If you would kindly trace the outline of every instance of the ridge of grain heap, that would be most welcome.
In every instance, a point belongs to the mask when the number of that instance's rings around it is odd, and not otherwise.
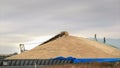
[[[61,37],[68,36],[69,36],[69,33],[67,31],[63,31],[61,32],[50,39],[46,41],[39,45],[42,45],[52,41],[57,39]]]

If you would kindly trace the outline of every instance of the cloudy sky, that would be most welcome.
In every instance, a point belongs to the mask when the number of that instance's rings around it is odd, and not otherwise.
[[[120,38],[120,0],[0,0],[0,53],[7,53],[18,52],[20,43],[25,43],[27,49],[28,48],[29,50],[29,47],[35,47],[32,45],[36,45],[45,40],[53,36],[61,31],[68,31],[70,34],[78,36],[87,37],[91,37],[96,33],[98,36],[100,38],[105,37],[104,36],[108,38]]]

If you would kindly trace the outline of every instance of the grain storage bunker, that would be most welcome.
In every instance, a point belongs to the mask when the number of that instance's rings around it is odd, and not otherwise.
[[[52,38],[48,40],[34,48],[28,51],[26,51],[20,54],[12,56],[6,59],[47,59],[54,58],[60,56],[66,57],[70,56],[78,58],[120,58],[120,50],[110,46],[100,43],[95,41],[80,37],[77,37],[69,35],[69,33],[64,31],[65,32],[62,32],[58,34]]]

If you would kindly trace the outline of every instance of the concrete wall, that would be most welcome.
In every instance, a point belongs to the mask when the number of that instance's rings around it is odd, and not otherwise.
[[[0,66],[23,66],[36,65],[34,64],[39,65],[51,65],[64,64],[68,64],[73,62],[70,60],[59,60],[45,59],[10,59],[12,60],[6,59],[8,60],[0,60]]]

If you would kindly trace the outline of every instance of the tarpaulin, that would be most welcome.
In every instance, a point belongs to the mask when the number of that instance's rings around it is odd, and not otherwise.
[[[57,57],[52,59],[54,59],[58,60],[56,59],[61,60],[70,60],[74,63],[78,63],[83,62],[81,63],[94,62],[120,62],[120,58],[81,58],[69,57],[65,58],[61,56]]]

